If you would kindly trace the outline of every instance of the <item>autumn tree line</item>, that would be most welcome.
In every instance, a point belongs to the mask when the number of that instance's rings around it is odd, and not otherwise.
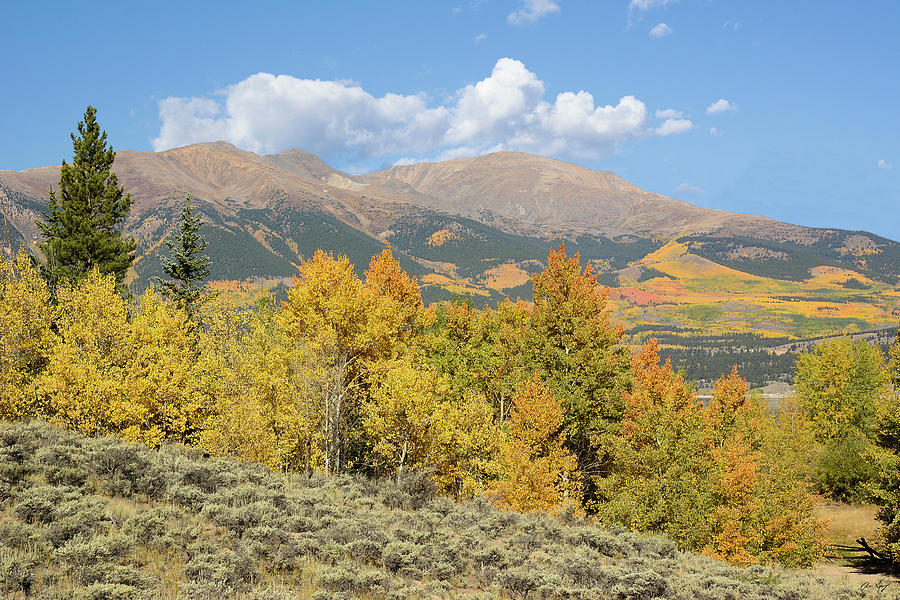
[[[813,514],[812,484],[831,485],[813,466],[850,443],[864,467],[862,471],[833,469],[832,477],[854,488],[877,480],[868,470],[896,471],[896,454],[886,451],[869,463],[866,454],[899,422],[888,399],[889,381],[883,380],[884,403],[858,398],[858,404],[842,408],[823,396],[835,387],[828,382],[814,404],[786,409],[772,416],[735,371],[719,380],[706,407],[669,363],[660,361],[655,339],[632,353],[608,316],[607,296],[591,270],[561,248],[549,255],[546,269],[533,278],[534,302],[510,302],[479,310],[463,302],[424,307],[416,281],[403,272],[389,249],[374,257],[361,280],[345,257],[319,252],[302,263],[285,302],[237,308],[222,296],[202,304],[193,314],[152,287],[133,301],[122,296],[113,276],[94,271],[75,283],[60,285],[55,294],[24,252],[0,266],[0,419],[42,419],[92,435],[111,434],[153,445],[184,442],[211,453],[261,462],[281,471],[367,474],[395,478],[414,470],[427,472],[439,490],[457,499],[483,496],[507,509],[582,516],[636,530],[665,533],[682,546],[740,564],[759,562],[810,565],[824,549],[823,525]],[[859,373],[836,364],[832,371],[852,382]],[[832,367],[819,374],[802,372],[801,381],[818,382]]]
[[[283,303],[269,299],[244,307],[204,292],[199,224],[187,203],[165,267],[170,279],[134,298],[124,285],[124,258],[133,246],[116,227],[131,204],[111,174],[112,155],[89,108],[74,140],[76,161],[67,168],[89,170],[77,178],[64,166],[58,202],[53,195],[44,223],[43,264],[22,250],[15,259],[0,261],[0,420],[40,419],[92,435],[114,435],[155,446],[178,443],[296,473],[356,473],[400,479],[413,470],[427,475],[439,491],[457,499],[482,497],[507,510],[553,513],[565,519],[585,516],[601,523],[665,534],[683,547],[741,565],[762,562],[806,567],[823,555],[825,524],[816,518],[814,492],[881,503],[886,545],[900,541],[900,452],[900,412],[892,379],[900,358],[896,345],[887,362],[878,349],[843,339],[823,345],[797,361],[798,402],[771,415],[735,369],[715,382],[711,403],[704,405],[669,361],[661,362],[655,339],[632,351],[610,318],[606,294],[592,269],[561,247],[549,254],[545,270],[532,276],[533,298],[477,310],[465,301],[424,306],[417,281],[403,271],[389,248],[373,258],[361,279],[347,258],[320,251],[302,262]]]

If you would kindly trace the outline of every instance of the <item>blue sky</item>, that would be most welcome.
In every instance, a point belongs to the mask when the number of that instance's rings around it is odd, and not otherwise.
[[[317,153],[331,165],[356,173],[404,162],[441,159],[504,149],[534,152],[614,172],[642,188],[706,206],[760,214],[807,225],[860,228],[900,240],[900,35],[900,2],[685,0],[501,0],[340,2],[181,2],[146,3],[22,2],[4,6],[4,52],[0,62],[0,168],[16,170],[56,163],[72,154],[69,135],[88,104],[97,105],[99,120],[117,149],[151,150],[220,138],[264,154],[296,147]]]

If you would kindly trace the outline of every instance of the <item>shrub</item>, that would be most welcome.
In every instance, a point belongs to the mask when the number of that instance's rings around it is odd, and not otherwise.
[[[421,547],[411,543],[398,541],[387,544],[383,551],[382,557],[385,566],[389,571],[396,572],[400,571],[401,569],[414,567],[422,552]]]
[[[113,566],[105,563],[109,561],[119,560],[131,550],[132,540],[120,535],[109,535],[104,537],[89,538],[79,537],[69,541],[55,551],[54,558],[61,563],[65,571],[82,583],[106,582],[107,578],[107,570]]]
[[[188,551],[191,557],[185,566],[185,574],[191,582],[210,582],[216,584],[225,584],[235,587],[250,582],[253,575],[252,563],[246,555],[227,550],[220,549],[205,543],[201,543],[191,547]]]
[[[54,547],[58,547],[79,535],[86,536],[92,535],[108,521],[105,500],[91,497],[82,497],[64,502],[57,508],[54,521],[48,525],[44,532],[44,539]]]
[[[131,517],[123,524],[122,531],[127,535],[134,537],[137,542],[141,544],[148,545],[155,540],[165,535],[167,531],[167,514],[170,511],[164,508],[155,507],[149,510],[139,512]]]
[[[87,463],[88,459],[87,454],[80,445],[55,445],[37,450],[33,460],[49,483],[55,485],[64,485],[78,487],[84,485],[91,473]]]
[[[20,552],[4,549],[0,551],[0,589],[7,594],[11,594],[22,591],[28,598],[35,583],[35,568],[39,563],[39,557],[31,553]]]
[[[35,544],[39,537],[34,526],[14,521],[0,521],[0,548],[19,549],[24,549],[29,546]]]
[[[503,571],[499,576],[499,582],[501,586],[515,596],[523,599],[527,597],[529,593],[537,589],[542,585],[543,573],[535,568],[534,565],[520,565]]]
[[[245,529],[242,539],[244,548],[250,556],[259,557],[272,557],[288,539],[288,534],[283,528],[267,526],[256,526]]]
[[[382,486],[382,491],[379,497],[385,505],[394,508],[403,508],[409,510],[417,510],[425,506],[434,498],[436,491],[435,485],[430,478],[430,474],[424,471],[413,471],[402,476],[399,481],[386,480]]]
[[[91,448],[91,463],[95,472],[102,482],[104,490],[111,495],[132,496],[136,494],[145,494],[151,497],[160,497],[166,490],[167,482],[158,465],[150,461],[147,450],[137,444],[131,444],[112,438],[103,438],[95,441]]]
[[[257,588],[250,594],[249,599],[252,600],[296,600],[297,596],[290,588],[272,585],[264,588]]]
[[[625,600],[641,600],[659,597],[664,597],[668,592],[668,584],[665,577],[660,574],[653,571],[644,571],[627,574],[622,581],[613,587],[613,592],[616,596]]]
[[[130,585],[102,583],[96,583],[85,587],[76,588],[73,595],[73,600],[139,600],[145,596],[140,590]]]
[[[346,566],[341,565],[324,571],[319,578],[319,582],[328,590],[342,592],[350,592],[356,589],[356,577],[353,571]]]
[[[25,489],[18,496],[15,506],[15,511],[19,518],[27,522],[50,523],[55,516],[57,508],[64,500],[77,498],[78,494],[69,488],[62,488],[50,485],[41,485]]]
[[[195,486],[189,485],[176,485],[169,486],[166,492],[165,497],[167,500],[192,511],[198,511],[203,507],[209,496],[210,495]]]
[[[361,562],[374,563],[382,559],[382,551],[383,545],[368,538],[361,538],[350,542],[346,547],[350,557]]]

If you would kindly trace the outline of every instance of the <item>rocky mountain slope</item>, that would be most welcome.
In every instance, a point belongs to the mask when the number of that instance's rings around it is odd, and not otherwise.
[[[533,155],[503,152],[473,158],[402,166],[358,177],[341,172],[300,149],[263,157],[218,141],[159,152],[119,151],[114,169],[135,201],[126,229],[139,240],[133,278],[139,289],[159,273],[158,252],[176,220],[184,193],[192,193],[205,217],[215,280],[285,280],[295,273],[298,262],[318,248],[348,255],[360,271],[385,244],[390,243],[406,269],[420,278],[427,301],[465,293],[480,303],[530,294],[529,274],[541,268],[549,249],[564,241],[570,251],[577,251],[601,273],[601,281],[621,290],[613,295],[631,324],[656,319],[680,328],[698,324],[684,308],[698,302],[697,293],[703,292],[703,304],[715,306],[704,314],[729,314],[729,303],[753,291],[753,302],[776,295],[789,305],[824,290],[827,298],[817,298],[843,314],[850,305],[860,327],[881,325],[895,319],[898,297],[894,292],[900,270],[900,244],[865,232],[807,228],[762,217],[707,209],[639,189],[611,173]],[[0,201],[10,221],[14,248],[23,240],[35,251],[38,232],[35,226],[50,188],[58,186],[59,166],[17,171],[0,171]],[[759,311],[746,309],[746,301],[740,310],[755,317],[735,320],[731,325],[751,329]],[[796,319],[776,319],[773,328],[783,333],[797,326]],[[829,308],[810,318],[823,320],[821,328],[847,326],[846,320],[828,325]],[[842,277],[823,277],[821,269],[838,270]],[[4,239],[0,246],[8,253],[10,244]]]

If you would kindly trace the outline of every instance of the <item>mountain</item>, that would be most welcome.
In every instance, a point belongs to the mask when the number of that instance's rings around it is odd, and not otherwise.
[[[476,219],[487,213],[543,227],[550,231],[591,233],[611,237],[624,235],[663,236],[753,226],[777,227],[783,225],[772,220],[701,208],[662,195],[645,192],[609,172],[591,170],[582,166],[523,153],[501,152],[482,156],[441,162],[401,166],[362,177],[372,184],[371,193],[384,195],[415,192],[420,204]]]
[[[677,329],[712,328],[792,335],[819,335],[850,327],[866,329],[895,323],[900,306],[896,285],[900,274],[900,244],[866,232],[804,227],[764,217],[703,208],[639,189],[614,174],[529,154],[502,152],[474,158],[401,166],[365,175],[347,175],[300,149],[262,157],[219,141],[158,152],[118,151],[115,166],[120,181],[135,200],[126,228],[139,242],[132,280],[138,290],[161,272],[157,255],[177,219],[184,193],[192,193],[205,220],[214,280],[255,280],[270,285],[289,280],[301,260],[318,248],[348,255],[361,275],[370,258],[390,242],[405,269],[419,277],[427,301],[463,294],[479,304],[530,295],[529,274],[541,269],[548,252],[561,242],[595,266],[627,326],[664,326]],[[59,166],[18,171],[0,171],[0,199],[12,226],[13,247],[24,241],[36,252],[36,225],[50,188],[58,185]]]

